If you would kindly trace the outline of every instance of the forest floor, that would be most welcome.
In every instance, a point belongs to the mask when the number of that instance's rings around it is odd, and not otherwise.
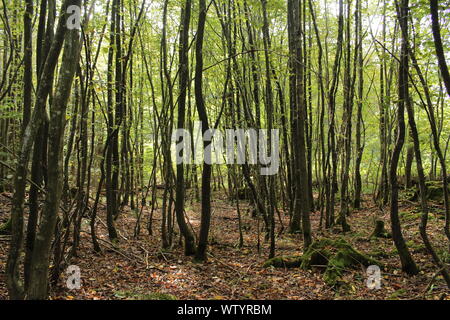
[[[363,210],[352,212],[349,220],[353,231],[343,235],[338,229],[327,232],[319,230],[320,213],[316,212],[311,215],[315,239],[343,237],[357,249],[380,260],[386,267],[382,272],[381,290],[369,290],[366,285],[367,275],[363,267],[346,271],[342,280],[349,285],[336,288],[329,287],[322,279],[322,274],[316,270],[262,268],[268,256],[268,244],[264,240],[264,234],[260,232],[261,250],[257,251],[258,235],[257,220],[251,217],[247,205],[241,202],[242,222],[244,231],[244,247],[238,248],[239,233],[236,206],[225,200],[217,200],[212,203],[213,211],[210,238],[209,259],[206,264],[194,263],[191,257],[184,257],[183,249],[179,244],[179,235],[174,235],[172,251],[161,251],[159,211],[155,212],[152,236],[148,235],[144,222],[139,239],[133,238],[136,214],[126,207],[117,222],[120,238],[115,248],[109,243],[105,223],[105,211],[100,207],[97,231],[103,253],[97,254],[92,251],[88,220],[84,221],[81,244],[78,255],[71,263],[81,268],[82,286],[80,290],[68,290],[65,285],[67,275],[63,273],[58,286],[51,291],[51,299],[165,299],[173,297],[177,299],[387,299],[450,299],[449,292],[426,251],[420,238],[418,228],[420,217],[418,204],[406,201],[401,203],[400,210],[404,235],[414,258],[421,270],[419,275],[410,277],[401,272],[399,259],[391,239],[369,238],[373,231],[375,218],[384,220],[389,231],[389,211],[382,212],[369,201],[365,201]],[[448,244],[443,235],[443,207],[433,203],[428,231],[435,247],[448,259]],[[285,231],[277,239],[276,255],[300,255],[302,251],[301,235],[290,235]],[[8,236],[0,236],[0,299],[6,299],[5,266],[9,240]],[[187,202],[186,212],[194,229],[198,231],[200,220],[200,208],[198,203],[191,204]],[[9,201],[4,197],[0,197],[0,224],[9,217]],[[285,228],[290,220],[282,214]],[[146,218],[149,211],[143,210]]]

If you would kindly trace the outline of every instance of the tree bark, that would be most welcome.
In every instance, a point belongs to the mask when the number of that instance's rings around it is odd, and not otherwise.
[[[209,123],[207,111],[205,105],[203,94],[203,47],[207,10],[205,0],[199,0],[199,12],[196,45],[196,55],[195,82],[195,98],[197,106],[197,110],[202,124],[202,134],[204,135],[207,130],[209,130]],[[211,215],[211,164],[209,164],[204,161],[202,175],[201,200],[201,224],[197,250],[194,258],[199,261],[207,261],[207,249]],[[205,152],[209,149],[210,141],[204,141],[203,148]],[[205,156],[208,157],[206,153]]]
[[[450,97],[450,75],[446,61],[442,43],[440,28],[438,6],[438,0],[430,0],[430,8],[432,20],[432,30],[435,44],[436,52],[441,73],[448,94]],[[447,237],[450,242],[450,216],[448,188],[448,182],[444,176],[444,181],[443,185],[444,191],[444,195],[446,207],[446,218],[444,230]],[[445,160],[442,162],[445,163]]]
[[[66,8],[76,0],[65,0],[62,6],[61,14],[58,23],[57,29],[48,54],[43,66],[39,84],[37,89],[35,106],[29,123],[22,137],[21,146],[14,176],[14,187],[15,191],[13,196],[11,212],[12,235],[6,268],[7,278],[6,280],[10,297],[13,299],[22,299],[24,295],[23,287],[19,279],[19,263],[20,253],[23,241],[23,208],[25,196],[25,190],[27,178],[27,168],[31,151],[38,129],[43,121],[44,109],[52,84],[53,75],[63,43],[66,31]]]
[[[401,57],[400,58],[399,72],[398,91],[399,96],[397,120],[398,124],[397,141],[392,156],[390,171],[391,197],[391,207],[390,212],[392,236],[401,261],[403,271],[410,275],[416,275],[419,271],[409,251],[402,234],[400,221],[398,213],[398,186],[397,171],[400,154],[404,145],[405,135],[404,110],[408,97],[408,53],[407,49],[408,43],[407,33],[402,31]],[[401,0],[401,5],[398,6],[398,17],[402,30],[408,30],[408,6],[409,0]]]
[[[178,109],[178,129],[185,128],[185,112],[187,88],[189,81],[189,59],[188,55],[189,49],[189,30],[191,15],[191,0],[186,0],[181,15],[182,24],[180,34],[179,57],[180,71],[179,69],[180,85],[180,89]],[[195,238],[186,222],[184,215],[185,189],[184,172],[184,165],[181,161],[177,166],[176,196],[175,205],[176,216],[179,228],[184,238],[185,244],[185,255],[189,256],[195,254]],[[183,153],[178,156],[183,157]]]

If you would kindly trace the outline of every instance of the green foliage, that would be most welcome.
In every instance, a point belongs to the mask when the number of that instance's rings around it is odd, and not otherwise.
[[[266,261],[263,266],[265,267],[286,268],[293,268],[300,267],[303,269],[310,269],[314,267],[321,267],[325,268],[323,278],[326,283],[331,286],[335,286],[340,280],[344,272],[359,265],[367,267],[371,265],[376,265],[381,268],[384,265],[379,261],[354,249],[347,241],[342,238],[335,240],[325,238],[314,242],[302,256],[282,256],[273,258]]]
[[[272,267],[279,268],[292,268],[299,267],[302,263],[302,257],[300,256],[282,256],[278,257],[275,257],[266,261],[263,265],[264,268]]]

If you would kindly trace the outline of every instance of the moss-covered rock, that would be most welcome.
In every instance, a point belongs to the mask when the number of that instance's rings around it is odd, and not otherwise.
[[[365,266],[376,265],[382,267],[382,263],[375,259],[354,249],[349,243],[342,238],[335,240],[323,239],[312,245],[310,249],[313,252],[317,252],[320,248],[321,257],[327,256],[328,261],[323,278],[328,285],[333,286],[340,280],[344,272],[349,269],[361,265]],[[315,255],[311,254],[311,258]],[[306,257],[303,261],[307,261]],[[333,254],[329,252],[335,252]],[[306,263],[302,264],[306,266]]]
[[[263,268],[267,268],[272,266],[276,268],[295,268],[300,267],[300,266],[302,262],[302,256],[278,256],[280,257],[275,257],[268,260],[264,263]]]
[[[305,269],[309,269],[313,267],[326,268],[327,265],[331,256],[332,255],[330,251],[326,249],[314,249],[316,250],[311,250],[311,251],[308,255],[308,257],[304,257],[302,261],[301,268]]]
[[[334,241],[330,239],[322,239],[312,243],[312,244],[308,249],[303,255],[301,267],[303,269],[309,269],[315,266],[326,266],[332,254],[330,250],[332,250]]]
[[[442,181],[426,181],[427,195],[428,200],[441,201],[443,200],[443,195],[444,191]]]
[[[330,256],[331,256],[331,252],[326,248],[328,247],[332,248],[334,241],[330,239],[320,239],[322,240],[315,241],[309,248],[302,256],[279,256],[268,260],[264,263],[263,267],[268,267],[272,266],[278,268],[293,268],[300,267],[304,269],[308,269],[314,266],[322,265],[326,265]]]
[[[363,265],[367,267],[371,265],[377,265],[381,267],[381,263],[367,255],[363,254],[356,250],[348,244],[342,244],[342,245],[336,255],[335,255],[329,260],[328,265],[323,278],[328,285],[333,286],[337,283],[342,276],[344,271],[348,269],[359,265]]]
[[[426,195],[428,200],[437,201],[443,201],[443,195],[444,191],[442,181],[426,181],[426,188],[427,190]],[[405,195],[408,200],[413,201],[417,201],[420,199],[419,194],[419,190],[416,186],[407,190],[405,190]],[[450,185],[449,187],[449,193],[450,191]]]
[[[281,256],[270,259],[264,263],[264,267],[291,268],[301,267],[303,269],[309,269],[322,266],[325,270],[323,279],[328,285],[333,286],[339,281],[346,270],[362,265],[366,267],[372,265],[376,265],[382,268],[382,263],[375,259],[354,249],[349,243],[342,238],[335,240],[325,238],[314,242],[302,256]]]

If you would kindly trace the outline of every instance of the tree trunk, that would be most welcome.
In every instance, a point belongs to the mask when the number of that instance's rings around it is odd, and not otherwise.
[[[404,144],[405,136],[404,110],[408,97],[408,53],[407,49],[408,43],[407,33],[403,31],[402,35],[401,55],[400,59],[398,88],[399,96],[397,120],[398,121],[397,136],[397,141],[392,156],[390,171],[391,197],[391,208],[390,213],[392,234],[394,242],[400,257],[403,271],[410,275],[416,275],[419,271],[409,251],[402,234],[400,221],[398,213],[398,186],[397,171],[400,154]],[[408,4],[409,0],[402,0],[401,4],[398,9],[398,17],[402,30],[408,30]]]
[[[51,242],[53,238],[55,226],[57,218],[62,186],[62,168],[61,163],[64,133],[66,118],[66,109],[79,56],[80,48],[79,32],[76,28],[68,31],[64,45],[64,52],[61,64],[61,68],[53,102],[52,102],[50,110],[51,115],[49,129],[49,148],[48,152],[49,160],[49,173],[46,198],[42,216],[42,220],[37,233],[33,252],[29,286],[27,290],[27,299],[43,299],[47,298],[49,258]],[[80,6],[82,0],[72,0],[70,4]],[[63,13],[62,18],[66,17]]]
[[[180,70],[180,91],[178,109],[178,129],[185,128],[185,116],[186,96],[189,79],[189,59],[188,55],[189,49],[189,30],[191,14],[191,0],[186,0],[184,7],[182,9],[181,19],[182,21],[179,50]],[[184,171],[184,165],[181,161],[177,166],[176,195],[175,208],[176,216],[179,228],[185,240],[185,255],[191,255],[195,254],[195,239],[185,220],[184,215],[185,190]],[[178,156],[183,157],[183,153]]]
[[[446,61],[442,43],[440,28],[438,6],[438,0],[430,0],[430,8],[432,20],[432,30],[435,43],[436,53],[442,77],[449,96],[450,96],[450,75]],[[446,217],[444,230],[447,237],[450,242],[450,210],[448,190],[448,182],[444,175],[444,181],[443,185],[444,193],[444,199],[446,207]],[[442,162],[445,163],[445,160]]]
[[[209,122],[203,95],[203,47],[207,10],[205,0],[199,0],[199,14],[196,41],[196,55],[195,82],[195,98],[197,106],[197,110],[202,124],[202,134],[204,135],[209,129]],[[211,215],[211,164],[209,164],[204,161],[202,175],[201,202],[201,224],[197,250],[194,258],[199,261],[207,261],[207,249]],[[208,157],[211,158],[211,154],[205,154],[211,149],[207,147],[212,143],[209,141],[204,141],[203,146],[205,153],[204,158]]]
[[[47,57],[43,66],[39,85],[37,89],[35,106],[29,123],[23,135],[14,177],[14,193],[12,203],[11,213],[12,235],[6,268],[7,279],[6,280],[10,297],[13,299],[20,299],[24,297],[23,287],[19,279],[19,264],[20,252],[23,241],[23,205],[25,197],[25,190],[27,178],[27,168],[32,147],[39,127],[43,120],[44,109],[52,84],[53,75],[63,43],[66,31],[66,8],[76,0],[67,0],[62,4],[62,9],[56,32]]]

